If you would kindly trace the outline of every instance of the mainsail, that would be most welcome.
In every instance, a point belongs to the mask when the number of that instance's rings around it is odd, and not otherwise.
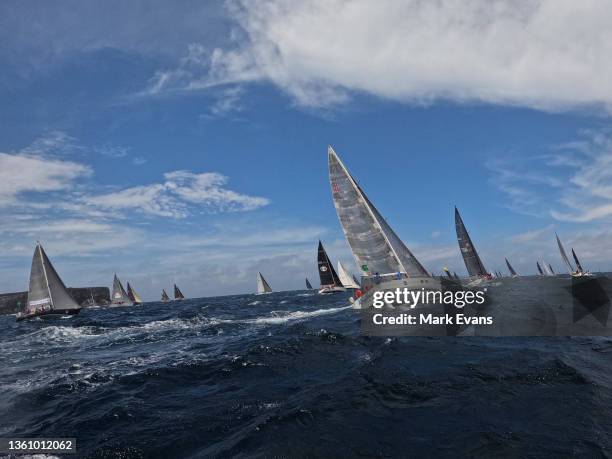
[[[430,276],[425,269],[390,227],[350,174],[331,146],[328,146],[328,156],[329,176],[331,185],[334,204],[345,235],[354,255],[357,264],[365,275],[384,274],[402,272],[410,276]]]
[[[513,268],[509,262],[507,258],[505,258],[505,260],[507,267],[509,271],[512,276],[518,276],[516,272]]]
[[[337,262],[338,274],[339,278],[342,285],[346,288],[354,289],[358,289],[359,285],[353,281],[352,277],[348,273],[340,261]]]
[[[584,269],[583,269],[579,260],[573,248],[571,249],[574,260],[575,261],[578,272],[584,272]]]
[[[168,302],[170,298],[169,297],[165,290],[165,289],[162,290],[161,301],[164,302]]]
[[[544,273],[538,261],[536,262],[537,268],[538,270],[540,275],[544,275]]]
[[[310,290],[314,289],[313,288],[309,280],[306,277],[305,281],[306,285],[306,289]]]
[[[321,241],[319,241],[317,258],[318,260],[318,269],[320,278],[320,282],[321,286],[335,286],[342,287],[343,285],[338,276],[332,265],[330,260],[323,246]]]
[[[556,239],[560,253],[564,262],[568,268],[569,273],[571,274],[575,271],[569,260],[567,256],[563,246],[557,234],[558,233],[555,233]],[[552,268],[551,266],[551,270],[552,272]]]
[[[111,303],[114,304],[125,305],[129,306],[133,304],[133,303],[116,274],[115,273],[113,283],[113,290],[111,299]]]
[[[455,206],[455,218],[456,232],[459,245],[469,276],[486,276],[488,273],[483,264],[473,244],[457,208]]]
[[[181,300],[185,299],[184,295],[183,294],[177,286],[178,285],[174,284],[174,299],[177,300]]]
[[[128,296],[133,303],[137,304],[141,304],[142,302],[141,298],[139,296],[132,287],[128,281],[127,286],[127,292]]]
[[[257,277],[257,294],[271,293],[272,291],[271,287],[260,272],[258,272]]]
[[[32,260],[28,297],[24,313],[27,315],[31,314],[42,313],[53,311],[77,311],[81,309],[80,305],[71,297],[61,279],[51,263],[40,243],[37,243]]]

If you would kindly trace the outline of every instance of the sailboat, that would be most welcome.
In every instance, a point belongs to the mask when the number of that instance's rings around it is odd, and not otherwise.
[[[161,302],[168,302],[170,299],[168,295],[165,290],[164,288],[162,291],[161,300]]]
[[[313,288],[309,280],[308,279],[307,277],[305,280],[306,285],[306,289],[308,290],[312,290]]]
[[[257,275],[257,295],[268,294],[273,292],[269,284],[260,272],[258,272]]]
[[[24,310],[17,314],[17,321],[37,317],[45,317],[74,315],[80,313],[81,307],[72,297],[68,292],[65,285],[54,268],[46,254],[40,242],[38,242],[35,249],[32,261],[28,294],[27,301]]]
[[[455,219],[456,231],[458,242],[463,259],[470,277],[480,279],[491,279],[492,275],[486,270],[475,248],[464,224],[457,207],[455,207]]]
[[[127,292],[128,296],[133,303],[136,304],[142,304],[142,300],[132,287],[128,281],[127,286]]]
[[[318,292],[320,294],[329,294],[338,293],[346,291],[328,256],[323,246],[321,241],[319,241],[317,257],[318,263],[318,268],[321,286]]]
[[[358,283],[356,283],[346,270],[340,261],[337,262],[338,274],[339,278],[342,285],[347,289],[359,289],[360,287]]]
[[[548,265],[548,266],[551,273],[551,275],[554,275],[552,276],[556,275],[555,271],[553,269],[551,264]]]
[[[583,276],[592,276],[592,274],[588,271],[584,270],[573,248],[570,250],[572,251],[572,255],[574,259],[577,269],[577,271],[574,276],[576,277]]]
[[[517,273],[511,265],[507,258],[505,258],[505,261],[508,269],[512,277],[518,277],[518,275]]]
[[[115,273],[113,283],[113,290],[111,298],[111,305],[132,306],[133,303],[116,274]]]
[[[174,284],[174,299],[175,301],[179,301],[185,299],[185,297],[181,291],[177,286],[178,285]]]
[[[540,275],[545,275],[545,274],[542,269],[538,261],[536,263],[538,271]]]
[[[379,212],[347,169],[331,146],[328,146],[328,167],[332,196],[339,220],[358,267],[361,269],[361,287],[367,292],[358,298],[354,298],[353,307],[357,309],[371,307],[375,291],[399,288],[441,290],[440,280],[432,278],[422,265],[396,234]]]

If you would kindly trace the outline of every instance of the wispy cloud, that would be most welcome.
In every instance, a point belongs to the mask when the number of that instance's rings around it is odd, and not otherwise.
[[[458,3],[453,1],[423,2],[419,0],[371,2],[367,0],[310,0],[297,3],[288,0],[238,1],[229,2],[229,12],[242,29],[234,35],[234,47],[212,48],[193,43],[176,68],[159,71],[150,82],[148,93],[199,90],[221,85],[266,81],[275,85],[291,96],[297,104],[308,107],[332,106],[346,101],[351,92],[365,92],[389,99],[420,104],[440,99],[526,106],[546,110],[561,110],[586,105],[604,106],[609,110],[612,105],[612,88],[608,83],[612,75],[612,65],[607,57],[612,53],[612,32],[607,23],[607,5],[594,0],[580,3],[554,0],[529,0],[519,3],[503,0],[491,3],[485,0]]]

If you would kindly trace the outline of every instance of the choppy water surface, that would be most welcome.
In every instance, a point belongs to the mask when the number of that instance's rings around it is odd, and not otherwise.
[[[79,457],[150,457],[423,456],[524,456],[573,455],[610,456],[612,416],[612,340],[605,338],[370,338],[359,336],[359,315],[347,306],[347,295],[318,296],[308,292],[292,292],[258,296],[250,295],[202,299],[166,304],[154,303],[128,308],[89,309],[73,319],[16,323],[13,316],[0,316],[0,436],[78,437]],[[524,301],[520,292],[509,292],[505,302]]]

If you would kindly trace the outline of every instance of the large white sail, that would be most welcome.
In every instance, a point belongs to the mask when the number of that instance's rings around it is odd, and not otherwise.
[[[328,146],[328,166],[334,204],[346,237],[357,263],[364,275],[385,274],[401,272],[413,277],[429,275],[422,265],[404,244],[387,223],[350,174],[331,146]]]
[[[132,301],[129,297],[117,275],[115,274],[113,282],[113,290],[111,299],[111,303],[113,304],[129,306],[133,305]]]
[[[51,263],[40,243],[37,243],[33,257],[32,262],[28,295],[25,313],[30,314],[55,310],[64,311],[79,310],[81,307],[70,295],[61,279]]]
[[[350,274],[346,270],[340,261],[337,262],[338,271],[338,275],[343,287],[353,289],[359,289],[360,287],[354,281]]]
[[[562,244],[557,234],[558,233],[555,233],[556,239],[561,256],[564,262],[568,268],[568,272],[571,274],[575,271],[569,260]]]
[[[260,272],[258,272],[257,277],[257,294],[271,293],[272,291],[271,287],[270,286]]]

